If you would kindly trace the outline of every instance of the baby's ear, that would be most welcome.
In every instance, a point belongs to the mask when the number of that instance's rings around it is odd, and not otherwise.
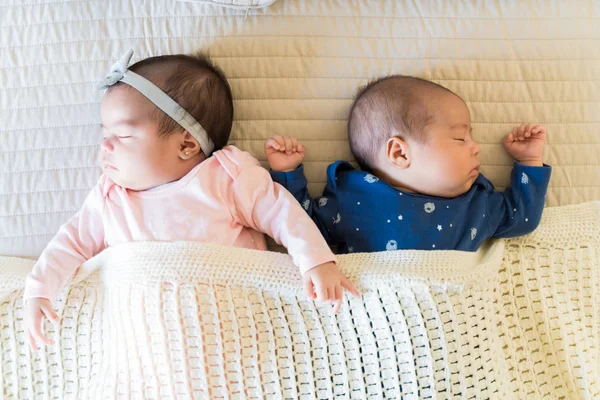
[[[180,144],[179,148],[178,157],[183,160],[188,160],[192,158],[197,156],[201,151],[199,144],[193,136],[186,131],[182,131],[180,139]]]
[[[407,168],[410,164],[409,152],[409,148],[408,143],[401,138],[396,136],[389,138],[386,144],[386,156],[389,162],[393,165],[399,168],[403,169]]]

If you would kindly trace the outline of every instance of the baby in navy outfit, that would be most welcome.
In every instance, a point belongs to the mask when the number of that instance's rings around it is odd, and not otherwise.
[[[348,125],[348,136],[351,150],[362,170],[357,170],[346,161],[337,161],[327,168],[327,183],[322,196],[315,199],[310,198],[302,164],[306,149],[295,138],[276,136],[265,142],[265,150],[274,180],[287,188],[308,212],[330,244],[336,245],[339,253],[368,252],[403,249],[476,251],[486,239],[525,235],[535,230],[541,218],[552,168],[542,163],[542,155],[546,137],[545,127],[535,124],[523,124],[512,129],[504,140],[504,148],[514,160],[511,176],[511,185],[503,192],[495,191],[493,184],[480,173],[479,145],[473,140],[469,109],[459,96],[438,84],[414,77],[395,75],[376,80],[360,90],[351,108]]]

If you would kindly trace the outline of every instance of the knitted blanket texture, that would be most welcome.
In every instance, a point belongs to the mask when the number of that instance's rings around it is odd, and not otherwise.
[[[35,353],[29,350],[23,329],[22,288],[34,261],[0,256],[0,385],[4,399],[123,398],[186,399],[339,398],[372,399],[485,398],[521,399],[600,398],[600,202],[546,209],[541,225],[531,236],[491,242],[476,253],[448,251],[396,251],[338,256],[341,270],[362,290],[360,299],[347,294],[341,312],[334,317],[328,305],[305,300],[299,273],[286,254],[239,249],[191,242],[136,242],[110,247],[82,266],[71,284],[53,304],[61,317],[60,325],[44,327],[55,344]]]

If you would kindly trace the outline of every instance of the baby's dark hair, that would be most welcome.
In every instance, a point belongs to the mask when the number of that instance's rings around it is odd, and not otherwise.
[[[422,142],[426,139],[424,133],[425,127],[433,121],[433,114],[427,98],[429,93],[444,91],[457,95],[448,89],[433,82],[415,77],[399,75],[392,75],[377,79],[360,88],[351,107],[348,123],[348,133],[349,143],[353,154],[360,167],[366,171],[372,171],[375,167],[378,154],[389,138],[395,136],[399,136],[405,140],[409,138]]]
[[[151,81],[193,116],[200,123],[214,143],[216,151],[223,148],[228,142],[232,126],[234,110],[231,89],[223,71],[217,66],[213,64],[206,54],[199,53],[192,55],[186,55],[182,54],[157,56],[144,59],[130,66],[130,70]],[[157,107],[152,118],[156,118],[159,122],[159,134],[164,136],[183,129],[178,123]]]

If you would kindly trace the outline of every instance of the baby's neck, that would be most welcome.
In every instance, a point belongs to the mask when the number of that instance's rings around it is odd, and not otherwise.
[[[169,178],[149,188],[141,191],[148,192],[156,191],[164,189],[170,185],[182,179],[186,176],[198,166],[207,159],[203,156],[197,158],[191,159],[181,163],[172,173]]]
[[[411,187],[405,183],[397,180],[393,178],[381,170],[373,169],[372,173],[377,177],[385,182],[391,186],[399,190],[408,193],[422,194],[419,191]]]
[[[457,193],[453,194],[447,193],[436,193],[428,192],[426,188],[425,190],[420,190],[406,181],[402,181],[388,174],[381,170],[374,169],[372,173],[381,180],[385,182],[396,189],[406,193],[423,195],[424,196],[429,196],[439,198],[445,198],[449,199],[457,197],[463,194],[464,192]],[[420,188],[423,188],[422,184]]]

